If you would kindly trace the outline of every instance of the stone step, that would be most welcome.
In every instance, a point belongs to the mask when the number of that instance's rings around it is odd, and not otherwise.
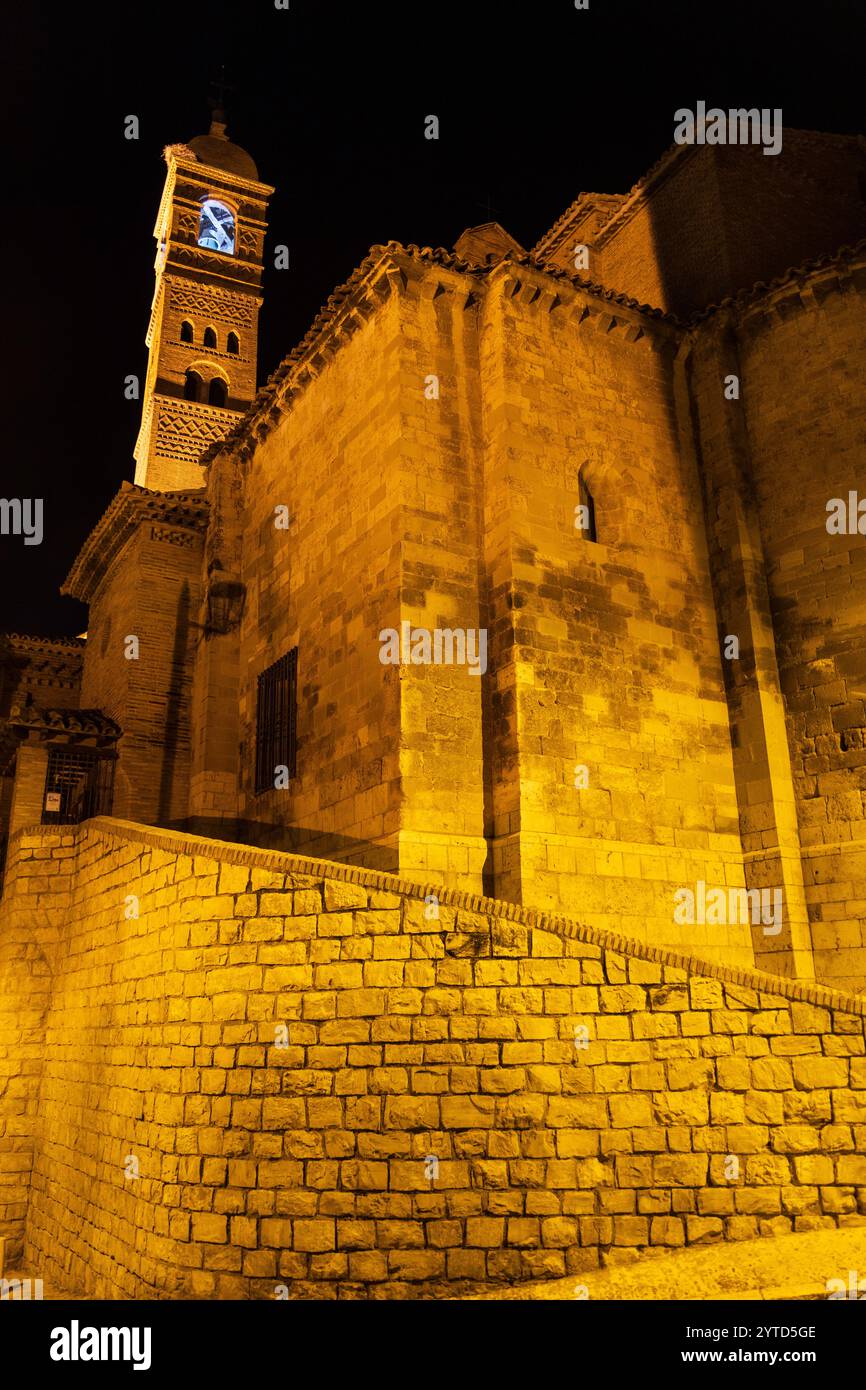
[[[855,1298],[858,1278],[863,1280],[862,1294],[866,1295],[866,1218],[858,1218],[863,1224],[838,1229],[786,1235],[665,1252],[640,1258],[634,1263],[616,1264],[563,1278],[473,1296],[485,1300],[573,1300],[581,1296],[594,1300],[695,1300],[728,1299],[793,1301],[827,1299],[832,1291]]]

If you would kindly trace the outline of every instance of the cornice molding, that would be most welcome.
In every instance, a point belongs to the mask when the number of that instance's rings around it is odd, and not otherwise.
[[[204,534],[210,510],[204,489],[162,493],[154,492],[125,481],[107,509],[87,538],[61,588],[60,593],[90,603],[121,552],[142,523],[157,523]]]
[[[0,645],[4,644],[17,650],[32,652],[55,649],[65,652],[76,651],[82,652],[86,646],[86,639],[82,638],[38,636],[13,632],[1,632],[0,637]]]
[[[824,254],[787,270],[770,281],[761,281],[697,312],[688,321],[686,328],[694,329],[716,317],[726,315],[741,323],[756,315],[772,313],[779,301],[799,299],[801,308],[809,307],[811,300],[820,300],[852,283],[866,289],[866,237],[852,245],[846,245],[831,253]],[[823,282],[827,294],[821,295],[819,289]]]
[[[471,307],[486,290],[493,273],[505,266],[534,273],[555,285],[571,286],[608,307],[613,303],[638,315],[645,326],[667,325],[676,331],[681,325],[675,316],[570,273],[551,267],[529,252],[492,257],[488,265],[478,266],[445,249],[392,242],[375,246],[345,282],[334,290],[304,337],[259,391],[247,411],[225,438],[205,451],[199,460],[207,468],[219,455],[253,445],[267,437],[297,396],[318,376],[330,358],[392,293],[419,287],[433,270],[451,272],[440,278],[440,288],[455,290],[462,279],[466,294],[465,307]]]
[[[184,144],[168,145],[164,151],[164,157],[170,171],[176,169],[199,183],[214,183],[223,182],[240,191],[246,192],[253,198],[266,201],[275,192],[275,187],[258,180],[253,180],[232,171],[204,163],[198,159],[194,151]]]

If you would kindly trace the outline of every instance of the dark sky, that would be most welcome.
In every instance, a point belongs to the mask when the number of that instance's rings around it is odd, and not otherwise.
[[[643,3],[591,0],[589,11],[575,11],[573,0],[536,0],[532,3],[292,0],[286,12],[265,1],[91,5],[30,3],[4,13],[2,89],[4,341],[0,496],[44,498],[45,532],[41,546],[24,546],[21,536],[0,536],[0,630],[71,635],[86,626],[86,609],[57,592],[83,540],[125,478],[131,479],[141,404],[124,400],[124,376],[146,373],[145,333],[153,289],[153,226],[165,172],[162,148],[208,130],[209,81],[223,62],[235,87],[227,102],[229,136],[251,151],[263,179],[275,185],[268,246],[289,245],[291,270],[266,269],[259,362],[260,385],[305,332],[321,304],[375,243],[391,239],[450,247],[465,226],[488,220],[487,207],[528,248],[582,190],[625,192],[671,143],[675,108],[707,105],[781,107],[786,126],[851,133],[864,130],[866,7],[862,0]],[[440,141],[424,140],[424,116],[440,117]],[[139,116],[140,140],[124,140],[124,117]]]

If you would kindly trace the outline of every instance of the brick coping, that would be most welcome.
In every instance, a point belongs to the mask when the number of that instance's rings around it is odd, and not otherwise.
[[[301,874],[340,881],[420,899],[434,894],[440,904],[499,918],[568,939],[578,940],[608,950],[748,988],[857,1015],[866,1015],[866,995],[857,995],[814,982],[796,980],[751,968],[728,966],[648,944],[556,914],[433,884],[421,884],[381,871],[227,841],[223,841],[109,817],[96,817],[77,826],[34,826],[22,828],[10,837],[10,848],[25,836],[70,833],[78,840],[88,829],[119,840],[133,841],[169,852],[292,874]]]

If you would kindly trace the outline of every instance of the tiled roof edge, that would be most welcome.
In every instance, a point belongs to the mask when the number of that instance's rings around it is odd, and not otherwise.
[[[209,505],[204,488],[163,493],[149,490],[125,481],[87,537],[61,587],[60,594],[88,602],[110,566],[112,560],[141,520],[164,518],[167,513],[174,513],[170,524],[202,531],[209,513]]]
[[[328,336],[339,326],[341,313],[347,316],[365,288],[371,286],[378,272],[391,260],[403,256],[415,261],[442,267],[483,282],[493,270],[506,263],[528,267],[606,301],[616,303],[656,320],[678,328],[683,326],[675,316],[659,308],[643,304],[624,294],[550,266],[531,252],[509,253],[482,266],[476,265],[443,248],[422,247],[393,241],[374,247],[345,282],[336,288],[317,315],[307,332],[260,389],[245,413],[223,439],[215,442],[202,454],[201,463],[208,466],[220,455],[250,440],[250,436],[272,416],[281,391],[295,373],[300,374],[309,358],[323,347]]]
[[[802,281],[866,255],[866,237],[855,243],[845,245],[830,253],[823,253],[797,266],[788,268],[778,276],[768,281],[760,281],[698,311],[688,320],[685,327],[692,328],[723,310],[740,310],[798,281]]]
[[[504,263],[527,266],[551,278],[562,281],[598,299],[602,299],[609,303],[614,303],[661,323],[665,323],[676,329],[681,329],[686,325],[671,312],[641,302],[622,292],[607,288],[599,283],[551,266],[530,251],[521,256],[513,255],[504,258]]]
[[[602,195],[620,197],[620,204],[597,230],[598,237],[605,233],[626,209],[628,205],[635,196],[643,192],[684,151],[702,147],[692,144],[679,144],[672,142],[642,176],[623,195]],[[783,127],[783,133],[817,143],[845,145],[855,144],[864,138],[859,134],[844,134],[800,129],[795,127]],[[582,200],[593,195],[583,191],[539,240],[533,249],[536,253],[549,242],[566,224],[579,207]]]
[[[600,237],[626,207],[633,198],[645,190],[668,165],[672,164],[683,151],[696,147],[672,143],[650,167],[623,195],[606,195],[620,198],[620,203],[612,212],[610,217],[597,229],[596,235]],[[563,231],[584,198],[593,196],[583,191],[539,240],[533,250],[537,252]]]
[[[409,254],[411,249],[393,241],[374,245],[345,281],[335,288],[314,318],[307,331],[260,388],[244,414],[222,440],[216,441],[203,453],[200,462],[206,466],[222,453],[227,452],[245,440],[256,423],[266,417],[275,404],[280,389],[315,351],[338,324],[341,313],[348,310],[365,285],[371,285],[377,273],[395,251]],[[413,248],[432,262],[469,274],[479,274],[478,268],[443,249]]]

